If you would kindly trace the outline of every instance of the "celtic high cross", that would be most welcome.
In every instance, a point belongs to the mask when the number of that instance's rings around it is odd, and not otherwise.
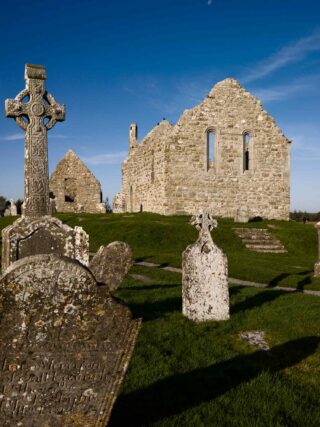
[[[50,215],[49,190],[48,160],[47,131],[53,127],[57,121],[63,121],[65,117],[65,109],[63,104],[57,104],[53,96],[45,90],[45,81],[46,77],[45,68],[46,67],[26,64],[25,71],[26,88],[22,91],[12,100],[5,100],[5,110],[6,116],[14,118],[17,124],[26,132],[25,139],[24,184],[24,193],[25,217],[39,217],[45,215]],[[29,98],[26,102],[22,102],[25,98]]]
[[[192,216],[190,223],[195,226],[198,231],[200,231],[199,236],[200,237],[207,237],[211,239],[210,231],[214,230],[212,229],[217,227],[217,222],[208,211],[204,210],[200,213],[200,214]]]

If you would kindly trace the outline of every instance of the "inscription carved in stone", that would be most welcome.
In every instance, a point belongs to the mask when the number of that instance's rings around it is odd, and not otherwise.
[[[107,288],[102,286],[98,287],[90,271],[73,260],[55,255],[38,255],[24,258],[11,265],[1,280],[0,293],[1,310],[0,333],[0,418],[2,427],[17,426],[28,427],[105,426],[110,415],[111,409],[131,355],[140,324],[140,320],[133,320],[129,309],[112,298]]]

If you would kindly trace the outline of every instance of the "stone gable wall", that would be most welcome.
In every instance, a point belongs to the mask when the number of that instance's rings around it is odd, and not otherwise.
[[[139,203],[143,204],[144,210],[166,214],[195,214],[201,209],[207,209],[216,216],[233,217],[240,206],[247,206],[250,217],[259,215],[266,218],[288,219],[290,206],[290,145],[272,117],[264,111],[259,100],[244,89],[233,79],[226,79],[215,86],[205,100],[194,108],[184,112],[176,125],[157,137],[151,131],[142,143],[132,150],[123,165],[123,192],[127,202],[130,197],[130,186],[135,188]],[[215,146],[214,161],[208,164],[207,143],[207,133],[210,128],[215,134]],[[249,153],[249,170],[244,170],[243,159],[244,155],[243,136],[245,132],[250,132]],[[150,184],[151,152],[155,153],[156,175],[158,179],[155,186]],[[133,211],[138,211],[138,202],[134,202]],[[131,211],[130,203],[126,210]]]
[[[55,170],[50,177],[50,192],[54,194],[55,198],[55,205],[57,212],[76,212],[101,213],[105,213],[105,205],[101,201],[101,186],[99,182],[81,160],[70,150],[69,150],[65,157],[59,162]],[[66,196],[73,198],[73,202],[64,200]]]

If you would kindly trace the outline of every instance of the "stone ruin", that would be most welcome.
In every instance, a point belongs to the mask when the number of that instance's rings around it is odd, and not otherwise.
[[[4,212],[4,216],[17,216],[17,208],[16,204],[15,204],[13,199],[10,199],[10,203],[6,208]]]
[[[198,322],[210,320],[220,321],[229,319],[229,299],[227,258],[220,248],[216,246],[212,239],[210,232],[213,228],[217,227],[217,223],[208,212],[204,211],[199,215],[192,217],[191,222],[199,231],[199,236],[196,242],[188,246],[182,255],[182,311],[185,316],[194,321]]]
[[[314,271],[314,276],[318,278],[320,278],[320,223],[319,221],[316,225],[318,237],[318,259],[316,263],[315,262]]]
[[[138,142],[138,128],[136,123],[130,124],[128,157],[122,162],[122,196],[126,202],[122,204],[127,212],[139,212],[142,206],[144,211],[168,215],[194,215],[201,209],[207,210],[217,216],[234,218],[239,206],[247,205],[252,217],[260,216],[269,219],[289,220],[290,200],[290,143],[274,120],[263,108],[260,100],[243,88],[235,79],[228,78],[216,84],[202,102],[190,109],[185,110],[174,126],[164,119],[156,125],[142,140]]]
[[[47,145],[47,132],[56,122],[64,120],[64,106],[57,104],[52,96],[45,89],[45,68],[41,66],[26,65],[26,88],[13,100],[6,100],[6,115],[13,118],[26,131],[25,152],[25,203],[24,216],[2,232],[3,250],[2,275],[0,279],[0,409],[1,427],[19,426],[28,427],[105,426],[109,419],[113,405],[130,359],[141,323],[140,319],[133,320],[130,310],[122,303],[111,296],[108,286],[98,282],[88,267],[89,255],[88,236],[80,226],[72,229],[50,215]],[[44,125],[44,117],[50,118]],[[28,96],[29,102],[22,102]]]
[[[106,207],[102,200],[101,184],[88,168],[72,150],[69,150],[64,157],[58,164],[55,170],[52,174],[49,181],[50,193],[50,197],[54,202],[54,207],[57,212],[75,212],[98,213],[106,213]]]

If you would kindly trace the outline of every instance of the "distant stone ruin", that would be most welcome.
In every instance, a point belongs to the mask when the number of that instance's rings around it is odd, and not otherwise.
[[[16,204],[15,204],[13,199],[10,199],[10,203],[6,208],[4,212],[4,216],[16,216],[17,214],[17,208]]]
[[[216,84],[203,102],[193,108],[184,111],[176,125],[172,125],[165,119],[152,129],[139,144],[137,126],[134,122],[130,127],[129,138],[129,153],[122,165],[122,196],[117,196],[117,206],[115,212],[124,211],[131,212],[148,211],[167,215],[182,214],[195,214],[201,209],[206,209],[216,216],[235,218],[239,207],[247,206],[251,217],[259,216],[270,219],[288,220],[290,203],[290,142],[284,135],[274,120],[262,107],[260,100],[247,91],[234,79],[228,78]]]
[[[50,198],[54,199],[55,209],[58,212],[75,212],[98,213],[106,213],[106,207],[102,200],[102,194],[100,182],[97,179],[76,154],[70,149],[58,164],[55,170],[50,177]]]

